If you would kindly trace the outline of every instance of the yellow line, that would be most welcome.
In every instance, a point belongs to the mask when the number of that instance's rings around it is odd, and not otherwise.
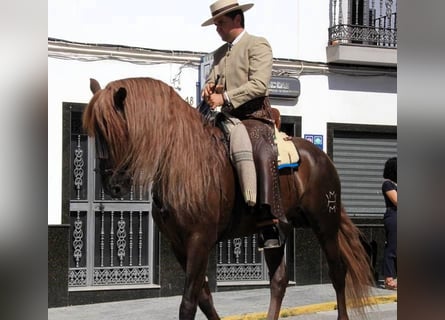
[[[282,309],[280,312],[280,316],[281,318],[298,315],[326,311],[336,310],[337,306],[336,302],[325,302],[327,303],[322,303],[303,306],[291,308]],[[267,312],[258,312],[256,313],[252,313],[223,317],[222,320],[258,320],[267,318]],[[365,305],[385,304],[386,303],[397,302],[397,293],[392,295],[370,297],[366,300]]]

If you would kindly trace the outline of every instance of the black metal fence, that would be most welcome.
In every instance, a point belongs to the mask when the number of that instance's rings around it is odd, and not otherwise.
[[[331,26],[329,29],[329,44],[351,44],[372,46],[397,48],[397,14],[396,9],[397,5],[396,1],[390,0],[375,2],[377,1],[357,0],[331,0]]]
[[[372,26],[348,25],[335,25],[329,29],[329,36],[330,44],[343,43],[384,47],[397,47],[397,29],[393,28],[389,28]]]

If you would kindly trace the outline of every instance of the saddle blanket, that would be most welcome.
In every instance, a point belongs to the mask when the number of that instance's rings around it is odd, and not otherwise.
[[[275,126],[275,137],[278,150],[278,169],[289,168],[295,168],[299,166],[299,155],[297,150],[294,144],[289,136],[285,133],[279,131]]]

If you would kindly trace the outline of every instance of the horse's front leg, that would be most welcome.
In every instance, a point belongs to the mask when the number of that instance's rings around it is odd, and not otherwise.
[[[195,319],[198,303],[209,320],[218,320],[220,319],[213,306],[213,302],[211,296],[205,277],[208,263],[208,259],[211,248],[209,239],[210,238],[202,234],[198,234],[194,233],[186,242],[186,249],[185,272],[186,273],[184,291],[179,312],[179,320],[190,320]]]
[[[204,284],[199,297],[199,306],[202,312],[206,315],[207,319],[212,320],[220,320],[220,318],[215,309],[212,296],[210,290],[207,277],[206,278]]]
[[[264,250],[265,257],[267,265],[269,270],[270,284],[270,290],[271,294],[270,301],[267,318],[269,320],[277,320],[280,312],[282,301],[284,297],[288,281],[284,256],[285,245],[281,246],[281,247],[273,249],[268,249]]]
[[[212,320],[221,320],[217,313],[214,307],[213,300],[209,287],[207,277],[206,277],[202,288],[199,294],[198,304],[202,312],[206,315],[207,319]],[[183,254],[183,250],[173,246],[173,251],[178,261],[185,272],[187,268],[187,257]]]

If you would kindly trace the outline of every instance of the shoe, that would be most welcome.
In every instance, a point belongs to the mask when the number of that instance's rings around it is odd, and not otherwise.
[[[392,290],[397,290],[397,283],[394,279],[390,278],[391,279],[386,279],[384,285],[385,289]]]
[[[264,248],[262,249],[266,249],[277,248],[281,246],[280,244],[280,240],[278,239],[267,239],[264,244]]]
[[[281,241],[277,227],[274,225],[269,225],[262,227],[259,233],[258,234],[258,250],[261,251],[265,249],[269,249],[281,247]]]

